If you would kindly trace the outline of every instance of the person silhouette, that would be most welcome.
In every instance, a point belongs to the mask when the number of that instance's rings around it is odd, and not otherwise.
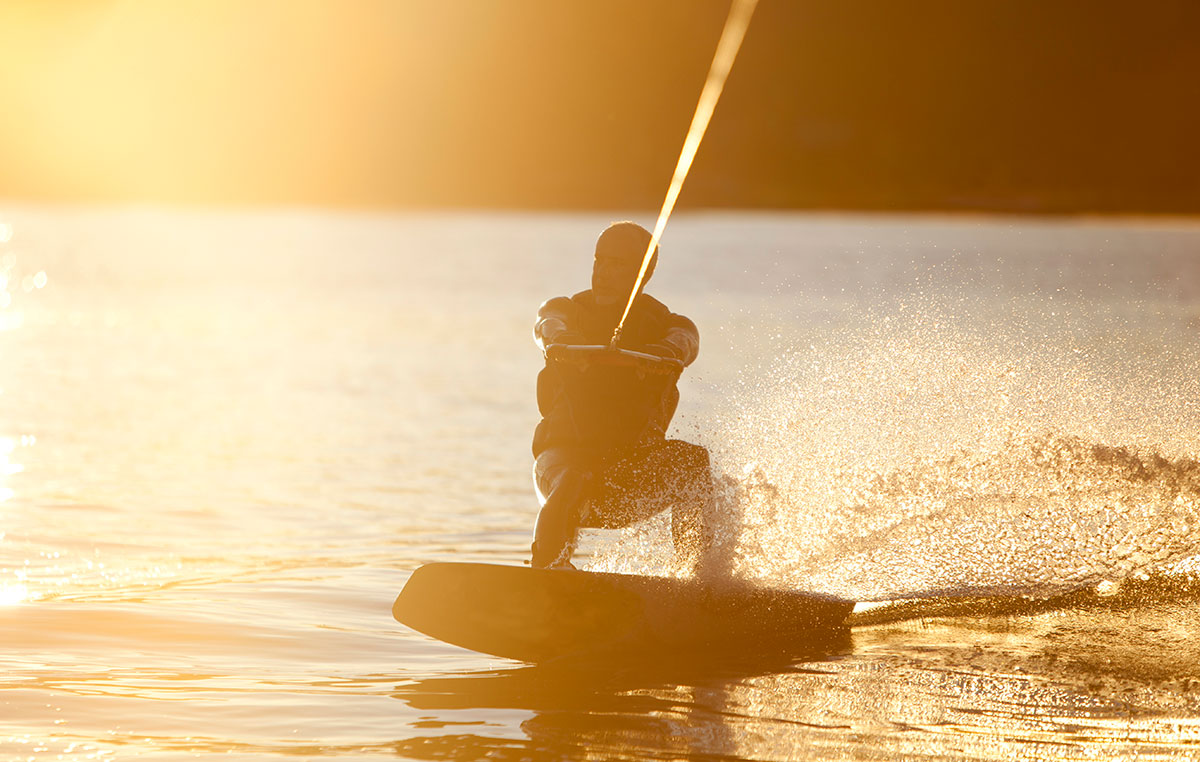
[[[711,518],[714,495],[708,451],[704,447],[665,436],[680,399],[676,383],[682,370],[696,359],[699,348],[699,331],[692,321],[639,290],[622,328],[620,350],[609,345],[632,290],[652,235],[639,225],[628,221],[611,223],[597,239],[590,288],[569,297],[553,297],[539,307],[533,334],[547,361],[537,378],[537,400],[541,419],[533,435],[534,483],[541,507],[535,528],[531,565],[536,568],[570,568],[580,528],[623,528],[670,508],[676,569],[683,573],[699,573],[713,545]],[[649,280],[659,255],[656,246],[642,285]]]

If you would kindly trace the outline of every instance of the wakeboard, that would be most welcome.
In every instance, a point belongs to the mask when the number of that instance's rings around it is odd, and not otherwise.
[[[393,604],[394,619],[411,628],[442,641],[479,652],[534,663],[542,663],[566,657],[662,651],[676,653],[724,648],[802,645],[807,641],[827,638],[842,628],[854,602],[820,594],[764,588],[737,582],[711,583],[697,580],[570,570],[553,570],[475,563],[432,563],[416,569]]]

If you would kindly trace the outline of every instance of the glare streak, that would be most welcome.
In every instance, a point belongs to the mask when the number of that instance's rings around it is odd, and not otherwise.
[[[653,254],[658,244],[692,164],[748,28],[758,0],[734,0],[728,16],[687,134],[676,167],[625,309],[614,333],[611,344],[617,346],[624,323],[643,282]]]

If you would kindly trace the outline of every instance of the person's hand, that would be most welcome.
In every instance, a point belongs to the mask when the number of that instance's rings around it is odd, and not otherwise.
[[[557,340],[553,343],[546,345],[544,352],[545,358],[552,361],[566,361],[572,357],[577,361],[581,358],[577,352],[572,352],[572,347],[581,345],[583,341],[582,337],[576,336],[572,336],[572,341],[566,342]]]
[[[567,345],[558,343],[554,343],[546,345],[544,355],[547,360],[557,362],[563,360]]]
[[[665,359],[680,361],[682,360],[682,354],[680,350],[671,344],[663,343],[653,343],[645,346],[645,351],[658,357]]]
[[[560,345],[581,345],[585,343],[584,337],[580,334],[573,331],[564,330],[554,335],[551,344]]]

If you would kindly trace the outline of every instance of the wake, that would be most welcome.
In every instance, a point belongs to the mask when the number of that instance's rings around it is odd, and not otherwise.
[[[726,499],[738,512],[736,574],[766,583],[815,589],[863,601],[939,595],[1014,594],[1045,596],[1146,577],[1200,555],[1200,462],[1087,442],[1075,436],[1049,435],[1016,440],[993,452],[964,453],[884,474],[861,474],[846,480],[843,502],[813,506],[767,482],[760,472],[734,482]]]

